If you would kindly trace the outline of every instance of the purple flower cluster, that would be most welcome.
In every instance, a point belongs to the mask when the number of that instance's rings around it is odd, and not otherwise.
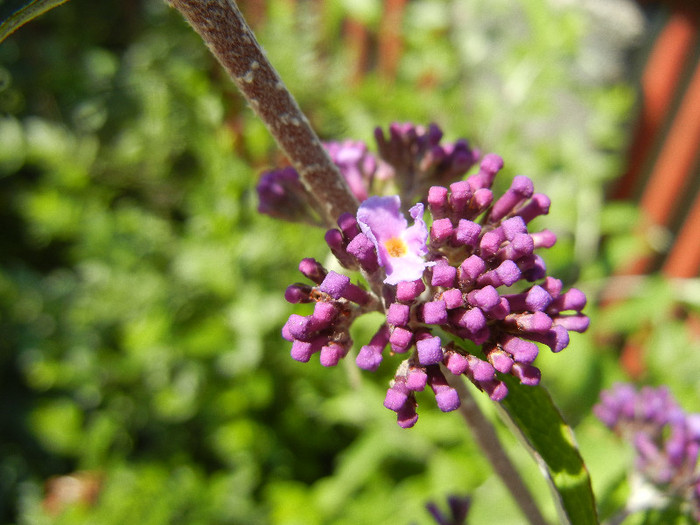
[[[365,142],[350,140],[339,142],[328,142],[324,144],[331,159],[337,166],[358,201],[363,202],[371,195],[401,195],[407,203],[423,199],[432,184],[446,184],[461,177],[478,161],[479,152],[470,148],[468,142],[462,139],[450,144],[440,144],[443,134],[439,127],[433,124],[426,127],[405,123],[390,124],[387,139],[380,127],[374,131],[380,157],[370,153]],[[320,220],[313,207],[313,199],[303,186],[295,169],[288,167],[263,173],[256,188],[260,202],[258,211],[276,218],[293,222],[304,222],[319,225]]]
[[[633,385],[619,383],[600,394],[600,403],[593,407],[594,414],[608,427],[633,444],[636,452],[635,469],[646,480],[667,496],[688,502],[696,519],[700,522],[700,472],[696,466],[700,449],[700,414],[687,414],[678,404],[666,387],[653,388],[644,387],[637,391]]]
[[[411,227],[401,211],[400,197],[370,197],[361,204],[356,216],[345,214],[338,219],[338,228],[327,231],[325,238],[332,253],[345,269],[360,272],[368,287],[352,283],[350,277],[327,269],[313,259],[303,259],[298,270],[314,284],[292,284],[284,295],[290,303],[314,303],[313,313],[307,316],[291,315],[283,330],[283,336],[292,343],[292,358],[305,362],[318,352],[323,366],[333,366],[346,356],[353,343],[348,330],[355,318],[367,312],[380,311],[386,318],[367,345],[361,347],[355,361],[360,368],[374,372],[381,364],[385,349],[407,356],[399,366],[385,398],[384,406],[396,412],[399,425],[405,428],[413,426],[417,420],[415,393],[430,387],[442,412],[454,410],[461,404],[456,390],[450,386],[444,372],[465,376],[494,400],[503,400],[508,390],[498,374],[511,374],[527,385],[538,385],[541,371],[533,365],[540,342],[557,353],[569,344],[569,330],[583,332],[588,326],[588,318],[581,313],[587,298],[577,288],[563,292],[562,282],[546,275],[545,263],[534,249],[551,247],[557,239],[551,231],[528,232],[529,221],[548,212],[549,198],[534,192],[531,180],[518,175],[504,195],[494,198],[491,186],[503,163],[499,156],[491,154],[482,159],[479,170],[462,182],[426,188],[426,202],[433,220],[429,229],[423,219],[424,203],[410,207]],[[436,140],[427,132],[406,143],[426,146],[418,150],[408,149],[421,159],[437,153],[428,146]],[[396,150],[392,155],[400,158],[399,127],[381,147]]]

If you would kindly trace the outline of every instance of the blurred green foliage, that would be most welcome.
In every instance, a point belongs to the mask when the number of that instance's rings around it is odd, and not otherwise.
[[[515,522],[519,515],[456,415],[440,414],[426,395],[417,428],[403,432],[382,404],[389,368],[375,375],[293,362],[278,331],[293,309],[282,300],[284,286],[299,279],[295,265],[303,256],[325,257],[322,233],[257,216],[254,188],[257,173],[281,160],[270,137],[245,105],[201,41],[176,12],[159,0],[104,1],[74,0],[23,27],[0,46],[0,389],[0,520],[25,524],[143,523],[149,524],[277,523],[430,523],[422,505],[452,493],[473,493],[472,523]],[[393,81],[370,69],[359,82],[352,81],[353,54],[343,37],[343,21],[352,16],[377,32],[383,2],[298,2],[270,0],[255,32],[322,138],[370,138],[374,127],[395,121],[438,122],[450,140],[464,136],[484,151],[497,151],[507,160],[502,186],[517,172],[527,174],[554,202],[546,224],[561,240],[546,256],[552,274],[579,285],[594,298],[617,260],[634,250],[630,226],[635,209],[604,204],[604,183],[618,175],[635,93],[623,78],[605,78],[592,69],[587,44],[596,22],[582,7],[554,7],[547,1],[414,0],[406,5],[404,53]],[[628,334],[643,326],[652,333],[649,380],[667,383],[690,411],[700,360],[686,358],[693,342],[675,308],[677,293],[664,281],[654,278],[637,298],[604,315],[590,305],[594,328],[561,355],[540,357],[545,380],[576,429],[596,487],[613,506],[624,498],[624,450],[589,414],[600,388],[623,376],[608,332]],[[47,479],[80,471],[95,473],[102,484],[96,505],[72,505],[57,517],[45,509]],[[532,462],[505,431],[503,437],[552,519],[550,497]],[[371,319],[358,328],[358,341],[369,336],[377,324]],[[667,365],[682,359],[689,364],[680,371]]]

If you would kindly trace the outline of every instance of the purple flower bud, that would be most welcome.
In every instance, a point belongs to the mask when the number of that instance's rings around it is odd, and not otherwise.
[[[488,360],[495,370],[502,373],[509,373],[514,363],[513,359],[511,357],[508,353],[503,350],[494,349],[488,353]]]
[[[427,324],[434,324],[439,325],[444,323],[448,320],[448,315],[446,309],[446,303],[442,300],[438,300],[425,303],[423,306],[422,313],[423,321]]]
[[[320,353],[320,362],[323,366],[328,367],[336,366],[339,362],[347,353],[347,349],[336,343],[332,342],[322,347]]]
[[[502,229],[505,236],[506,240],[512,241],[518,234],[527,234],[527,227],[525,223],[521,217],[515,216],[503,221],[500,227]]]
[[[425,286],[422,280],[417,280],[413,281],[407,281],[399,282],[397,286],[396,295],[397,300],[403,302],[411,302],[417,299],[425,290]]]
[[[444,219],[447,215],[448,205],[448,189],[440,186],[434,186],[429,189],[427,200],[430,212],[436,220]]]
[[[392,332],[389,340],[391,347],[394,352],[400,353],[404,353],[411,346],[413,339],[413,333],[405,328],[400,327],[396,327]]]
[[[480,382],[485,382],[494,379],[495,375],[495,371],[493,366],[487,362],[480,359],[472,355],[468,355],[467,357],[470,375],[471,374],[475,381]]]
[[[445,303],[447,310],[458,308],[464,306],[464,301],[461,290],[457,288],[452,288],[443,292],[441,296],[442,299]]]
[[[484,311],[488,311],[492,309],[500,303],[500,296],[493,286],[488,285],[483,288],[473,290],[467,294],[467,300],[471,305],[479,308]]]
[[[320,284],[325,279],[327,272],[323,266],[313,258],[304,258],[299,264],[299,271],[306,277],[317,284]]]
[[[518,210],[517,213],[523,219],[525,223],[528,223],[535,218],[539,216],[548,214],[551,201],[546,195],[540,194],[536,194],[532,196],[531,200]]]
[[[585,307],[587,299],[584,293],[575,288],[571,288],[565,293],[557,297],[551,304],[549,310],[553,312],[559,312],[569,310],[580,312]]]
[[[367,291],[360,287],[354,284],[350,283],[346,288],[344,292],[343,297],[348,300],[356,303],[360,305],[367,305],[371,300],[371,298]]]
[[[515,176],[509,190],[495,202],[489,215],[489,221],[494,222],[499,221],[509,214],[519,205],[525,200],[531,197],[534,190],[533,182],[528,177],[520,176]]]
[[[531,236],[525,233],[520,234],[516,234],[512,241],[503,247],[498,254],[501,259],[510,259],[515,261],[524,257],[532,255],[534,250],[534,243]]]
[[[368,344],[363,346],[357,356],[356,361],[357,366],[368,371],[375,371],[378,367],[382,360],[382,353],[384,349],[389,342],[390,333],[388,328],[384,323],[377,331]]]
[[[356,260],[347,252],[343,235],[338,229],[329,229],[325,235],[325,240],[331,251],[336,258],[344,268],[351,269],[357,269],[358,267]]]
[[[376,371],[381,363],[383,359],[381,351],[377,351],[377,348],[371,345],[365,345],[361,347],[356,358],[356,365],[360,368],[369,371]]]
[[[479,248],[481,257],[488,260],[494,256],[498,251],[501,245],[506,239],[503,229],[500,227],[486,233],[482,236]]]
[[[297,283],[289,286],[285,292],[285,298],[288,302],[293,304],[304,303],[308,303],[312,301],[311,294],[313,289],[309,286],[304,284]]]
[[[338,219],[337,223],[344,237],[347,241],[351,241],[360,231],[356,217],[352,214],[347,212],[340,215]]]
[[[308,362],[313,354],[320,351],[327,340],[326,336],[319,336],[308,342],[297,340],[293,341],[291,351],[291,357],[300,362]]]
[[[335,305],[329,302],[317,302],[314,307],[314,311],[311,317],[312,318],[317,329],[322,329],[330,325],[336,317],[339,310]]]
[[[559,315],[554,318],[553,323],[556,326],[562,326],[567,330],[582,333],[586,331],[590,323],[590,319],[584,315],[573,315],[567,316],[563,315]]]
[[[447,264],[436,264],[432,269],[432,273],[431,286],[450,288],[454,286],[456,280],[457,272],[456,268]]]
[[[472,255],[462,262],[459,268],[459,280],[464,285],[471,285],[475,283],[479,277],[486,269],[486,264],[483,259],[482,259],[476,255]]]
[[[416,404],[414,399],[410,398],[404,404],[397,412],[397,422],[400,427],[405,429],[413,427],[418,420],[418,416],[416,412]]]
[[[288,322],[283,325],[281,332],[282,337],[286,340],[291,342],[294,341],[294,337],[291,333],[289,329]]]
[[[533,286],[526,292],[519,294],[504,295],[510,306],[511,311],[521,312],[526,311],[534,312],[539,311],[545,311],[552,301],[552,297],[540,286],[536,285]]]
[[[482,383],[479,385],[489,396],[493,401],[500,402],[506,397],[508,393],[508,388],[502,381],[496,380],[491,381]]]
[[[487,209],[491,204],[493,200],[493,194],[491,190],[486,188],[482,188],[475,191],[471,204],[470,208],[471,214],[471,220],[477,216]]]
[[[435,393],[436,401],[439,408],[442,412],[449,412],[455,410],[459,407],[461,403],[458,394],[456,390],[452,388],[448,388],[443,390],[437,391]]]
[[[532,363],[538,355],[539,349],[534,343],[519,338],[509,334],[505,334],[498,339],[502,348],[507,352],[518,362],[528,364]]]
[[[320,285],[319,290],[328,294],[335,299],[340,299],[350,283],[349,277],[332,271],[330,271]]]
[[[431,227],[430,232],[430,238],[432,243],[443,243],[448,241],[452,236],[454,232],[450,219],[446,218],[440,219],[434,221]]]
[[[354,256],[363,269],[370,273],[375,271],[379,268],[379,264],[375,247],[375,245],[365,234],[361,233],[353,238],[347,245],[347,252]]]
[[[474,308],[466,309],[460,308],[453,311],[449,314],[449,318],[454,324],[467,330],[472,334],[476,334],[486,326],[486,319],[482,311],[478,308]]]
[[[480,286],[490,285],[496,287],[496,288],[503,285],[510,286],[519,280],[521,273],[517,265],[512,260],[505,260],[495,269],[482,274],[477,280],[477,284]]]
[[[403,406],[407,399],[409,394],[409,391],[405,383],[405,378],[396,378],[394,381],[392,386],[388,389],[385,397],[384,406],[393,411],[398,411]]]
[[[469,177],[467,180],[471,188],[475,191],[482,188],[490,188],[496,175],[503,167],[503,160],[500,156],[493,154],[488,154],[483,157],[478,173]]]
[[[406,385],[409,390],[414,391],[423,391],[427,383],[428,376],[424,368],[409,368],[406,378]]]
[[[481,231],[481,226],[476,223],[466,219],[460,219],[457,227],[453,233],[453,241],[456,246],[466,246],[473,248],[477,245]]]
[[[555,234],[549,230],[547,229],[541,231],[530,234],[533,240],[534,245],[535,249],[540,248],[550,248],[554,246],[557,240],[557,238]]]
[[[554,325],[551,330],[544,333],[529,332],[522,335],[528,339],[545,344],[555,353],[559,352],[568,346],[569,342],[569,336],[567,330],[561,326]]]
[[[444,376],[439,367],[435,366],[431,366],[427,368],[428,376],[428,383],[435,394],[437,404],[441,411],[446,412],[452,411],[456,409],[460,406],[460,401],[459,396],[456,390],[449,386]]]
[[[517,362],[513,365],[511,373],[520,380],[523,385],[534,386],[539,384],[541,377],[541,373],[539,369],[529,364]]]
[[[416,346],[419,363],[423,366],[440,363],[443,359],[443,355],[440,338],[436,336],[432,337],[428,335],[426,337],[416,341]]]
[[[392,303],[389,307],[387,314],[387,322],[394,326],[405,326],[408,324],[410,317],[410,308],[408,305],[397,303]]]
[[[504,297],[500,297],[498,304],[488,311],[486,313],[488,319],[497,320],[503,320],[510,314],[511,310],[508,301]]]
[[[316,326],[311,316],[307,317],[295,314],[291,314],[286,324],[286,332],[291,335],[292,338],[304,341],[309,341],[316,336]]]
[[[469,363],[466,357],[453,350],[449,349],[445,353],[445,365],[452,374],[457,375],[461,375],[469,369]]]
[[[517,313],[508,315],[505,319],[506,325],[511,326],[515,325],[520,331],[531,332],[542,334],[546,333],[552,328],[552,320],[548,315],[543,312],[535,312],[531,314],[525,313]]]
[[[460,181],[450,185],[450,189],[449,202],[454,212],[458,214],[464,211],[468,206],[473,194],[468,182],[466,181]]]
[[[521,258],[519,262],[522,269],[522,277],[531,282],[544,278],[546,274],[546,265],[543,259],[538,254],[533,254],[532,256]]]

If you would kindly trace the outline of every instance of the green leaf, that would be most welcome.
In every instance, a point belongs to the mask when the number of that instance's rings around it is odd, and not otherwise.
[[[12,2],[4,0],[0,2],[0,43],[4,40],[11,34],[21,26],[51,9],[66,2],[68,0],[34,0],[27,2]]]
[[[574,525],[598,524],[598,519],[589,474],[576,445],[572,430],[564,421],[546,389],[540,386],[534,387],[521,385],[516,378],[504,375],[503,379],[509,389],[509,394],[500,404],[507,421],[513,425],[513,430],[524,442],[544,472],[554,493],[562,523],[570,523]]]

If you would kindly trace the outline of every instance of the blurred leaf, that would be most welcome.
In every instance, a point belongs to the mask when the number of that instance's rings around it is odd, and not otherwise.
[[[10,14],[5,14],[5,5],[0,6],[3,10],[0,20],[0,43],[21,26],[49,10],[66,2],[68,0],[31,0]],[[2,2],[9,6],[10,2]]]
[[[509,389],[509,395],[501,402],[507,421],[514,425],[514,430],[531,452],[549,480],[557,499],[557,504],[563,523],[580,524],[594,524],[599,523],[589,475],[578,449],[571,429],[563,420],[561,415],[543,386],[532,387],[521,385],[518,380],[510,376],[502,376]]]

